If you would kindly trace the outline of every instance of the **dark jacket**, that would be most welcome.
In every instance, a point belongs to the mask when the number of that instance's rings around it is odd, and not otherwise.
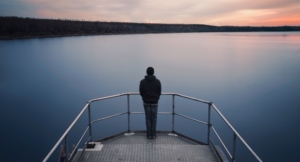
[[[151,75],[146,75],[144,79],[140,81],[139,92],[140,90],[140,95],[141,95],[144,102],[145,103],[151,103],[153,104],[158,103],[159,97],[160,99],[161,91],[161,84],[160,82],[155,76]]]

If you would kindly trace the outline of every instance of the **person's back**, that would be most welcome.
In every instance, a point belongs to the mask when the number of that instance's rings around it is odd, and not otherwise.
[[[143,80],[141,80],[139,88],[140,94],[144,103],[144,107],[146,119],[147,132],[147,136],[150,140],[151,137],[152,139],[156,138],[156,131],[157,113],[158,101],[160,97],[161,93],[161,84],[159,80],[152,74],[154,74],[154,70],[152,67],[148,67],[150,68],[147,68],[147,74]]]
[[[142,80],[140,84],[140,95],[141,95],[144,102],[145,103],[158,103],[159,98],[161,93],[161,86],[160,82],[155,76],[151,75],[148,75],[144,77],[146,78]]]

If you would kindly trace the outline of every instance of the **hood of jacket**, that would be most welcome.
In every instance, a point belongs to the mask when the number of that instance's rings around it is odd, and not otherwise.
[[[156,77],[153,75],[146,75],[145,77],[145,81],[146,80],[150,82],[154,81],[155,79],[156,81]]]

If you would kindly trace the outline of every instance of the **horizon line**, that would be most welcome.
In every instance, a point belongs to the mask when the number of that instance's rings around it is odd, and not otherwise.
[[[0,18],[14,18],[31,19],[47,20],[51,20],[68,21],[75,21],[92,22],[97,22],[114,23],[119,23],[142,24],[147,24],[164,25],[203,25],[207,26],[222,27],[300,27],[300,25],[298,26],[289,25],[273,26],[251,26],[247,25],[243,26],[227,25],[223,25],[219,26],[206,24],[192,24],[180,23],[182,24],[176,23],[159,23],[135,22],[130,22],[112,21],[108,21],[92,20],[88,20],[70,19],[66,18],[62,19],[56,18],[40,18],[28,17],[10,16],[0,16]]]

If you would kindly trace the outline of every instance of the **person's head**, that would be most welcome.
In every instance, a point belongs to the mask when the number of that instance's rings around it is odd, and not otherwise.
[[[154,68],[152,67],[148,67],[146,73],[147,71],[147,75],[153,75],[154,73]]]

